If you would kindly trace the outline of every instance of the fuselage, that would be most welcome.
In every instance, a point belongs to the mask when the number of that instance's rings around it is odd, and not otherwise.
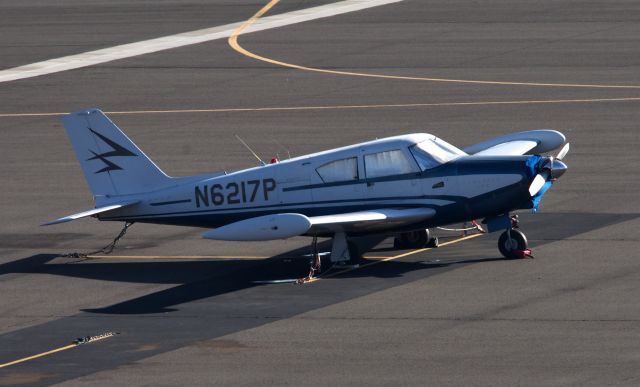
[[[533,207],[527,190],[533,178],[530,156],[477,156],[459,155],[445,162],[427,167],[416,159],[410,148],[431,135],[416,134],[363,143],[231,173],[178,182],[176,186],[144,194],[143,200],[137,205],[100,217],[101,220],[117,220],[214,228],[249,218],[278,213],[298,213],[308,216],[316,216],[383,208],[401,208],[428,207],[436,210],[436,216],[420,223],[398,227],[388,222],[381,231],[399,231],[437,226],[508,213],[514,210]]]

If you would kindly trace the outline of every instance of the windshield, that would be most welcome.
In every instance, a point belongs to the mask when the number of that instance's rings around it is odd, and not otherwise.
[[[462,156],[466,154],[459,149],[436,137],[434,138],[421,142],[409,148],[414,157],[422,170],[430,169]]]

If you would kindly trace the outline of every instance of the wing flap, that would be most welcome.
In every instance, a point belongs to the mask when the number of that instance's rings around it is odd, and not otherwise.
[[[67,222],[78,219],[103,213],[117,209],[133,205],[134,204],[139,203],[139,200],[134,200],[132,201],[127,201],[113,204],[92,209],[67,216],[42,224],[42,226],[52,225]]]

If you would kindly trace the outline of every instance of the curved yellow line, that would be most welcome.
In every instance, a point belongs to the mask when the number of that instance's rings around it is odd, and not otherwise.
[[[345,71],[332,70],[303,66],[276,60],[259,55],[249,51],[242,47],[238,42],[238,37],[259,19],[263,15],[276,5],[281,0],[272,0],[238,28],[228,39],[228,44],[236,51],[248,57],[261,61],[279,66],[306,71],[329,74],[384,79],[421,81],[459,83],[474,84],[524,86],[547,87],[581,88],[632,89],[640,89],[640,85],[609,85],[587,84],[557,83],[521,82],[471,80],[439,78],[387,75],[383,74],[362,73]]]

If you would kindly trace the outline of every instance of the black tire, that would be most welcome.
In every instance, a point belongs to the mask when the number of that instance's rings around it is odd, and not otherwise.
[[[500,236],[498,243],[498,247],[500,252],[505,258],[510,259],[515,259],[520,258],[520,255],[514,253],[514,250],[526,250],[528,247],[528,242],[526,236],[522,232],[518,230],[513,229],[505,232]]]
[[[398,249],[413,249],[422,248],[426,246],[430,239],[430,233],[428,229],[423,229],[414,231],[402,233],[394,239],[394,247]]]
[[[432,237],[426,245],[426,247],[433,248],[438,248],[439,246],[439,241],[438,237]]]
[[[359,248],[357,244],[353,241],[348,240],[347,242],[348,252],[349,250],[350,259],[349,264],[359,264],[361,260],[362,256]]]

